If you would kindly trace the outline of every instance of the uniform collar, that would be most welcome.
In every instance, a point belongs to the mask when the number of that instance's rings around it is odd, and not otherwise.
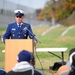
[[[22,25],[23,23],[23,22],[20,24],[17,23],[17,25]]]

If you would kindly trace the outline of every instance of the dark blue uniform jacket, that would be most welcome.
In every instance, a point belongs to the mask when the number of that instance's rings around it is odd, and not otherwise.
[[[30,24],[24,23],[20,26],[22,27],[18,27],[17,23],[15,22],[16,23],[9,24],[5,33],[3,37],[3,41],[5,42],[5,39],[11,39],[9,38],[14,39],[27,39],[29,35],[30,40],[31,39],[37,40],[35,39],[37,38],[35,38],[31,28]]]

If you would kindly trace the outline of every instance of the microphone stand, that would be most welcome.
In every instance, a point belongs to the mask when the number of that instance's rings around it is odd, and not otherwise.
[[[36,42],[42,43],[35,37],[35,33],[34,35],[29,29],[27,29],[32,36],[32,37],[36,39]]]

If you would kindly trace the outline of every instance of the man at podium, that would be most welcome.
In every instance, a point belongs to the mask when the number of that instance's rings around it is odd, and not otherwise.
[[[3,37],[3,40],[5,44],[5,39],[27,39],[29,36],[29,38],[34,40],[34,44],[36,44],[37,39],[35,37],[35,35],[34,35],[31,27],[30,24],[26,23],[23,22],[24,16],[24,11],[22,10],[16,10],[14,11],[15,15],[15,18],[16,22],[9,24],[5,33]]]

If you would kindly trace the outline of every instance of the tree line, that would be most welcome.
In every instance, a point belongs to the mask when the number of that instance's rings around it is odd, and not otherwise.
[[[45,6],[41,11],[37,17],[37,20],[44,20],[45,19],[49,21],[49,19],[50,21],[53,15],[54,17],[56,22],[60,22],[67,18],[74,12],[75,8],[75,0],[57,0],[59,1],[52,0],[48,0]]]

